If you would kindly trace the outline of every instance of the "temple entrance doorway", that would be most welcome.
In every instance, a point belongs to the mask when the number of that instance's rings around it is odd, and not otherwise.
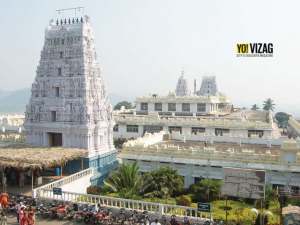
[[[55,147],[62,146],[62,133],[48,133],[48,138],[49,146],[51,147]]]

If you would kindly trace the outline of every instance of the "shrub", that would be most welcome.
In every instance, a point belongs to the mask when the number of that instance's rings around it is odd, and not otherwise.
[[[213,179],[203,179],[201,181],[191,185],[190,188],[190,193],[193,194],[193,199],[195,202],[199,202],[204,201],[209,202],[213,200],[215,200],[219,197],[222,184],[222,181]]]
[[[114,139],[114,144],[117,149],[122,149],[123,144],[128,140],[125,138],[116,138],[118,139]]]
[[[100,195],[101,191],[101,188],[97,186],[92,186],[92,185],[88,187],[87,188],[87,194]]]
[[[191,206],[192,202],[192,200],[190,196],[186,195],[182,195],[176,198],[176,204],[184,206]]]

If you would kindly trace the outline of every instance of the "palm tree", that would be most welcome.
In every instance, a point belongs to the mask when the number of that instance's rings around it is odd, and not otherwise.
[[[113,172],[104,182],[106,188],[113,192],[117,193],[122,197],[127,198],[131,198],[138,195],[139,194],[141,189],[142,181],[141,177],[138,171],[140,169],[139,168],[136,162],[132,164],[122,164],[117,171]]]
[[[275,107],[274,101],[270,98],[266,99],[263,103],[263,110],[269,111],[268,110],[274,111]]]
[[[255,111],[259,109],[259,108],[257,104],[253,104],[255,105],[252,105],[251,110],[254,110]]]

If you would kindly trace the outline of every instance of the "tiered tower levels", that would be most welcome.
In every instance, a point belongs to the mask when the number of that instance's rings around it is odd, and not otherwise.
[[[25,125],[27,142],[34,145],[47,146],[54,146],[61,145],[65,147],[75,147],[88,149],[90,157],[113,151],[112,131],[114,123],[112,119],[112,108],[108,100],[98,61],[94,43],[94,37],[89,17],[85,16],[84,18],[72,18],[59,21],[51,21],[45,32],[45,37],[44,46],[41,52],[41,56],[37,71],[36,77],[32,85],[32,92],[29,104],[26,109],[26,120]]]

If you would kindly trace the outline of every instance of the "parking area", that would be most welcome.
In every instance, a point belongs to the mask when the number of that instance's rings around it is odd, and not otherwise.
[[[81,225],[81,223],[78,223],[74,221],[67,221],[63,220],[65,221],[55,220],[49,220],[37,218],[36,223],[36,225]],[[8,225],[20,225],[17,222],[16,217],[14,217],[10,215],[9,214],[8,221]]]

